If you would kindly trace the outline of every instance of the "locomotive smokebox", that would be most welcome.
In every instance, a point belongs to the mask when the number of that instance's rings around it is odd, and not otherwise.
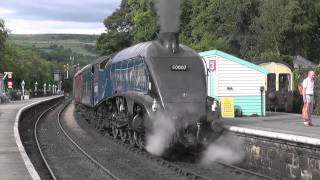
[[[173,53],[177,53],[179,50],[179,46],[178,33],[176,32],[163,32],[159,34],[159,41],[162,46],[166,48]]]

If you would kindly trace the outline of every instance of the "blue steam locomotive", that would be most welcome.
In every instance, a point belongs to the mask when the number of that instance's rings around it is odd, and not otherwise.
[[[206,80],[204,66],[202,60],[196,52],[190,48],[178,43],[177,33],[161,33],[158,40],[154,41],[141,43],[123,50],[110,56],[105,56],[98,59],[95,63],[87,65],[78,72],[74,78],[74,94],[76,107],[86,118],[89,123],[94,125],[97,129],[109,132],[114,138],[118,138],[140,148],[145,148],[147,142],[148,136],[158,132],[166,132],[162,136],[167,136],[166,141],[160,143],[168,143],[167,147],[175,143],[181,143],[187,146],[202,144],[206,144],[217,137],[223,130],[223,126],[219,119],[219,106],[217,101],[206,94]],[[161,125],[162,122],[170,122],[166,125]]]

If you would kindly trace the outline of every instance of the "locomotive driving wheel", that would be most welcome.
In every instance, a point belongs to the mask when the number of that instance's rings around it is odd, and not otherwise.
[[[117,139],[119,134],[119,129],[114,125],[112,125],[112,135],[114,139]]]
[[[136,144],[134,138],[134,132],[130,130],[128,132],[128,141],[130,145],[134,147]]]
[[[136,144],[138,147],[138,148],[143,149],[145,148],[145,137],[143,133],[139,133],[135,131],[134,134],[134,140]]]
[[[120,138],[122,142],[126,142],[128,138],[128,131],[125,129],[123,128],[119,130],[119,132]]]

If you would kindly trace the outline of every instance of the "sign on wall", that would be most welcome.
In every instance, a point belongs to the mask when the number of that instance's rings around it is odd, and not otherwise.
[[[0,93],[2,93],[3,89],[3,80],[4,74],[0,73]]]
[[[210,60],[209,63],[209,70],[211,71],[215,71],[216,69],[216,61],[214,60]]]
[[[13,73],[11,72],[5,72],[7,75],[7,85],[8,89],[12,89],[13,87]]]
[[[221,97],[221,109],[222,113],[221,111],[223,117],[226,118],[233,118],[235,117],[234,110],[234,101],[233,97]]]

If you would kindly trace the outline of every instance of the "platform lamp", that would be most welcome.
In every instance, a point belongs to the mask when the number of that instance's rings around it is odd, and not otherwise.
[[[24,79],[21,83],[22,91],[22,95],[21,100],[24,100],[24,90],[25,84]]]
[[[44,88],[44,96],[46,96],[46,84],[45,82],[43,86]]]
[[[51,90],[51,84],[49,84],[48,87],[48,91],[50,94]]]
[[[37,87],[38,85],[37,80],[34,85],[35,87],[35,96],[37,96],[37,89],[38,91]]]
[[[53,86],[52,89],[52,93],[55,94],[55,91],[56,85],[51,85]]]

